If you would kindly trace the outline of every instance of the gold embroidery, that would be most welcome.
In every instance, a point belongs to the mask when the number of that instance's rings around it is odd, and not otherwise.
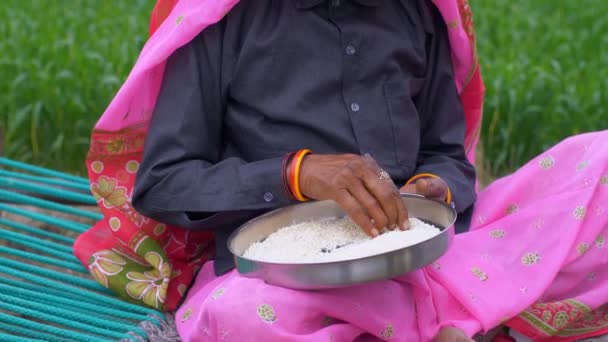
[[[191,318],[193,314],[193,310],[190,308],[189,308],[185,310],[181,318],[181,322],[183,323]]]
[[[553,157],[551,156],[547,156],[539,160],[539,165],[541,169],[547,170],[553,168],[554,164],[555,166],[555,161]]]
[[[137,161],[133,160],[126,162],[126,171],[131,174],[135,174],[138,170],[139,166],[139,164]]]
[[[608,175],[607,175],[600,177],[600,184],[604,185],[608,185]]]
[[[389,338],[393,337],[394,333],[394,329],[391,323],[390,323],[382,330],[381,335],[381,337],[385,339],[389,339]]]
[[[586,160],[581,162],[576,166],[576,170],[580,172],[581,171],[586,168],[589,164],[589,162],[590,161]]]
[[[522,264],[528,266],[537,264],[541,261],[541,257],[539,253],[535,252],[531,253],[527,253],[523,256],[521,260]]]
[[[91,168],[94,173],[99,174],[103,171],[104,167],[104,166],[103,162],[99,161],[93,161],[91,164]]]
[[[222,296],[225,292],[225,288],[220,288],[215,291],[214,292],[211,297],[214,300],[216,300]],[[259,308],[258,309],[259,311]]]
[[[179,284],[177,290],[178,288],[178,292],[182,298],[185,294],[187,289],[187,286],[184,284]]]
[[[262,304],[257,307],[257,313],[260,318],[264,321],[268,323],[274,323],[277,319],[275,312],[272,306],[271,306],[267,304]]]
[[[450,29],[455,29],[459,27],[459,23],[460,24],[458,19],[455,19],[447,23],[447,27]]]
[[[493,230],[489,232],[490,236],[495,239],[500,239],[504,237],[505,235],[505,231],[503,230]]]
[[[596,247],[599,248],[603,248],[605,245],[605,237],[604,235],[600,235],[596,238],[595,243]]]
[[[179,15],[176,19],[175,23],[177,24],[175,25],[178,25],[183,21],[184,17],[183,15]]]
[[[120,229],[121,225],[121,220],[116,217],[111,217],[109,220],[109,225],[112,231],[116,232]]]
[[[471,267],[471,272],[478,278],[483,282],[487,281],[488,277],[488,275],[479,268],[477,267],[473,267],[472,269]]]
[[[510,204],[506,209],[506,214],[508,215],[515,214],[519,209],[517,205],[518,204]]]
[[[580,254],[578,255],[583,255],[589,251],[590,247],[588,243],[580,243],[577,247],[577,252]]]
[[[573,214],[574,218],[578,219],[576,220],[581,220],[585,218],[586,214],[586,208],[582,206],[579,206],[574,209]]]
[[[153,230],[153,234],[156,236],[159,236],[163,234],[166,230],[166,225],[160,223],[156,225]]]
[[[107,152],[111,154],[117,154],[123,150],[125,146],[125,142],[120,138],[115,138],[117,139],[112,139],[108,140],[106,147]]]
[[[555,314],[554,321],[554,326],[559,329],[558,330],[564,327],[568,324],[569,318],[569,316],[567,312],[563,311],[560,311]]]

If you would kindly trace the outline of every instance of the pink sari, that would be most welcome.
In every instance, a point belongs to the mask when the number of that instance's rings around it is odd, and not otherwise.
[[[598,236],[600,229],[588,228],[587,219],[563,225],[563,231],[552,237],[564,235],[563,249],[545,251],[542,245],[522,255],[509,239],[495,238],[500,230],[495,227],[490,234],[485,227],[492,222],[506,222],[503,237],[513,237],[517,226],[522,229],[534,223],[523,213],[538,213],[545,195],[530,194],[528,182],[535,176],[544,181],[550,179],[531,166],[508,179],[499,182],[481,195],[476,228],[483,227],[461,239],[439,265],[403,278],[358,288],[315,294],[273,288],[255,281],[241,278],[232,273],[218,279],[210,273],[210,258],[214,251],[212,234],[190,232],[154,221],[140,215],[131,206],[130,199],[149,120],[157,98],[166,59],[178,48],[188,42],[208,26],[217,22],[239,1],[233,0],[160,0],[151,21],[152,36],[143,49],[129,77],[95,127],[87,162],[92,189],[105,218],[80,237],[74,247],[76,256],[88,267],[95,279],[127,300],[163,310],[174,310],[182,300],[198,269],[203,268],[179,313],[179,331],[186,340],[240,339],[244,336],[266,337],[270,340],[295,340],[316,337],[341,341],[367,332],[374,336],[410,341],[414,335],[425,341],[442,325],[451,324],[461,327],[470,334],[493,326],[530,308],[526,313],[508,322],[528,334],[554,335],[587,319],[606,299],[560,285],[554,294],[551,289],[562,269],[575,265],[574,257],[565,257],[576,243],[579,234],[585,235],[584,255],[593,255],[594,247],[603,248],[603,238],[594,244],[589,235]],[[470,8],[465,0],[435,0],[448,27],[456,83],[466,112],[467,129],[465,142],[469,158],[473,160],[479,133],[484,88],[476,60]],[[599,151],[585,172],[590,172],[585,181],[603,192],[590,188],[570,193],[574,198],[548,197],[565,201],[560,215],[544,217],[542,223],[560,222],[573,215],[565,207],[578,199],[590,214],[590,204],[606,201],[605,188],[600,185],[606,165],[594,140],[606,139],[605,132],[583,138],[589,152]],[[493,305],[513,290],[506,285],[518,280],[535,280],[526,287],[529,297],[515,298],[508,309]],[[479,250],[480,255],[471,252],[495,240],[503,242],[504,257]],[[542,260],[547,276],[539,277],[538,267],[508,268],[521,259],[535,266]],[[541,232],[521,232],[524,241],[533,241]],[[513,201],[519,206],[509,206],[511,215],[502,218],[497,214]],[[550,310],[531,306],[542,295]],[[534,316],[557,329],[536,328]],[[575,141],[557,149],[566,157]],[[544,160],[541,165],[558,165],[557,158]],[[462,290],[449,279],[463,279]],[[483,209],[489,195],[492,199],[492,208]],[[243,320],[230,319],[237,312],[243,314]],[[592,333],[599,331],[598,324],[590,323]],[[593,279],[601,279],[602,273],[597,270]],[[497,290],[493,302],[489,288]],[[569,308],[565,319],[563,313],[563,304]],[[552,177],[563,178],[562,168],[560,172]],[[590,291],[600,293],[601,288],[593,287]],[[558,299],[573,299],[554,304]],[[353,316],[365,310],[367,315]],[[504,278],[509,282],[495,284]],[[319,328],[317,317],[324,323]],[[577,216],[584,209],[577,208]],[[467,270],[462,267],[474,263]]]

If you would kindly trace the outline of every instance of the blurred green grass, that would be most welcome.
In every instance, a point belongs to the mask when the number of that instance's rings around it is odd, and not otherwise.
[[[155,0],[107,1],[29,0],[3,0],[0,4],[0,73],[0,123],[5,133],[4,141],[5,155],[19,160],[84,175],[84,160],[92,127],[126,77],[146,38],[149,15]],[[539,152],[569,135],[585,131],[608,128],[608,36],[608,1],[602,0],[519,0],[494,2],[471,0],[475,18],[482,69],[487,88],[483,137],[485,169],[495,177],[512,171]]]
[[[2,0],[0,4],[0,97],[0,124],[4,131],[4,154],[11,158],[78,174],[85,174],[84,160],[92,127],[126,77],[147,37],[148,16],[154,4],[151,0],[107,1],[36,0]]]
[[[583,132],[608,128],[608,21],[608,0],[568,0],[498,1],[494,2],[470,0],[474,15],[482,71],[487,90],[484,111],[483,145],[485,169],[492,175],[501,175],[513,171],[534,156],[567,136]]]

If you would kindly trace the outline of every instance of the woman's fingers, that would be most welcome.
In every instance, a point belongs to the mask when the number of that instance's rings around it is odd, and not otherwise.
[[[403,228],[404,218],[408,216],[398,190],[394,184],[390,179],[383,179],[380,177],[381,171],[374,160],[366,159],[365,167],[359,169],[359,175],[362,180],[365,187],[373,196],[382,208],[388,220],[386,228],[390,229]]]
[[[344,190],[336,194],[335,200],[351,219],[367,234],[372,237],[375,237],[379,235],[379,231],[374,225],[371,217],[367,213],[365,209],[359,203],[348,191]]]
[[[348,189],[350,193],[364,209],[366,212],[373,220],[374,227],[381,232],[389,226],[390,219],[383,208],[373,195],[368,190],[361,181],[361,180],[357,178],[350,183]]]
[[[416,191],[417,193],[426,197],[435,199],[444,200],[446,199],[448,189],[447,185],[442,179],[436,178],[428,178],[426,179],[421,179],[416,182]]]
[[[375,236],[385,228],[392,229],[408,229],[407,210],[394,183],[385,175],[381,177],[381,170],[372,158],[353,155],[310,155],[302,162],[300,177],[300,191],[306,196],[317,200],[334,199],[362,229],[371,236]]]

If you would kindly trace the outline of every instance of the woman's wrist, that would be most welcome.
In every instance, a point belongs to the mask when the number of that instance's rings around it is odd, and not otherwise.
[[[451,191],[449,187],[445,181],[440,177],[434,174],[430,173],[421,173],[415,175],[408,180],[405,184],[405,186],[412,184],[421,179],[436,179],[440,180],[445,184],[446,192],[444,200],[449,204],[451,204],[453,200]]]
[[[301,171],[303,162],[306,156],[312,153],[309,149],[302,149],[296,152],[288,153],[285,157],[283,164],[283,183],[286,191],[292,199],[302,202],[307,201],[307,197],[303,195],[300,185]]]

